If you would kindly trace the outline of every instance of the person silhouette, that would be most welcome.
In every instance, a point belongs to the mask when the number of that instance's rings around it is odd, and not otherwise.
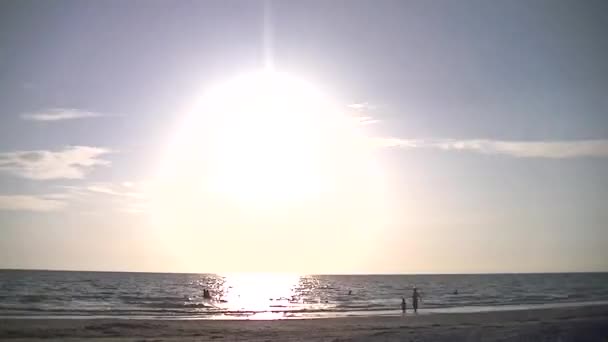
[[[422,298],[416,287],[413,288],[412,301],[415,314],[416,312],[417,314],[418,305],[419,301],[423,300],[422,299]]]
[[[405,314],[406,312],[406,302],[404,297],[402,297],[401,305],[402,313]]]

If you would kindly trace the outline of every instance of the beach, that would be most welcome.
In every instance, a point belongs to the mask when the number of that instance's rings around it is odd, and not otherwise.
[[[256,320],[159,320],[111,319],[0,319],[0,341],[74,341],[78,340],[95,341],[302,341],[562,341],[606,341],[608,337],[608,305],[593,305],[595,306],[472,313],[437,314],[377,317],[277,320],[272,321]]]

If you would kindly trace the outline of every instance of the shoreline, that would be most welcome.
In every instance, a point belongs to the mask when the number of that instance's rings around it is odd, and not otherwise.
[[[451,341],[465,340],[486,341],[554,340],[565,341],[604,341],[608,336],[608,305],[579,306],[579,307],[469,313],[447,313],[424,315],[353,317],[318,319],[262,320],[156,320],[134,319],[129,320],[115,319],[0,319],[0,339],[10,341],[59,341],[72,340],[132,342],[145,340],[164,341],[209,341],[213,340],[248,341],[288,340],[293,341],[361,341],[418,340]]]
[[[120,315],[98,315],[94,314],[88,315],[69,314],[33,315],[0,315],[0,321],[5,320],[124,320],[159,320],[176,321],[183,320],[204,321],[208,320],[215,321],[277,320],[298,320],[346,318],[383,317],[399,317],[404,316],[399,309],[389,310],[382,309],[380,310],[326,311],[288,311],[244,312],[235,312],[226,314],[218,313],[200,313],[172,315],[156,315],[152,314],[132,315],[128,314]],[[448,307],[442,307],[420,308],[418,315],[464,314],[477,313],[488,313],[510,311],[522,311],[571,308],[602,306],[608,306],[608,301],[588,301],[586,302],[565,302],[534,304],[477,305]],[[407,311],[406,316],[415,316],[411,308]]]

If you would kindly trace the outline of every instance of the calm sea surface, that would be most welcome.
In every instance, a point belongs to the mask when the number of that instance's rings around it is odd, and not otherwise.
[[[225,275],[80,272],[38,271],[0,271],[0,317],[93,317],[211,319],[231,318],[236,319],[311,318],[362,315],[383,315],[400,314],[401,296],[405,296],[411,309],[411,290],[415,285],[421,292],[423,297],[421,313],[478,311],[576,305],[583,303],[608,303],[608,273],[519,274],[469,275],[344,275],[303,276],[274,274],[243,274]],[[210,289],[212,299],[203,298],[203,289]]]

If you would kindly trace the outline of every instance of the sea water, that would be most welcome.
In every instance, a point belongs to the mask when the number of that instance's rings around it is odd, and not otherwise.
[[[410,311],[412,288],[417,287],[422,296],[420,313],[483,311],[608,303],[608,273],[509,274],[449,275],[308,275],[304,276],[289,274],[234,274],[226,275],[202,274],[133,273],[0,270],[0,317],[23,317],[69,318],[90,317],[186,319],[247,319],[312,318],[400,314],[401,296],[405,297]],[[203,298],[203,289],[210,290],[211,298]]]

